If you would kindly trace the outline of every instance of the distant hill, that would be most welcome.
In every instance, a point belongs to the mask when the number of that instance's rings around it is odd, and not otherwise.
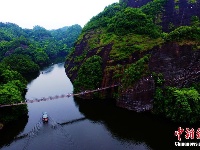
[[[42,65],[46,64],[52,60],[50,59],[54,59],[58,57],[66,57],[72,47],[74,43],[77,39],[82,29],[80,25],[73,25],[68,27],[64,27],[56,30],[46,30],[45,28],[38,26],[36,26],[32,29],[23,29],[17,25],[12,23],[0,23],[0,60],[4,59],[3,58],[12,54],[22,54],[31,56],[32,60],[36,62],[37,64]]]

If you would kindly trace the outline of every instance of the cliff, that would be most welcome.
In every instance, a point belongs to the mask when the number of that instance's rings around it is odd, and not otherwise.
[[[117,99],[117,105],[121,107],[139,112],[152,109],[156,90],[158,86],[155,76],[162,75],[162,85],[158,85],[162,88],[168,87],[185,88],[190,86],[195,83],[199,83],[200,79],[200,31],[198,17],[200,17],[200,1],[180,1],[169,0],[165,1],[161,0],[155,1],[142,0],[137,1],[129,0],[116,3],[105,8],[103,12],[92,18],[84,28],[82,33],[75,45],[74,51],[68,57],[65,65],[67,74],[70,79],[75,85],[75,89],[77,89],[78,82],[81,78],[86,80],[87,76],[83,76],[83,71],[80,74],[80,69],[82,70],[88,59],[94,56],[98,56],[102,59],[101,68],[102,74],[100,82],[92,88],[104,87],[114,84],[122,85],[117,89],[112,89],[106,93],[102,93],[98,96],[102,98],[113,97]],[[126,7],[128,6],[137,7],[137,9]],[[81,90],[89,90],[83,86]],[[96,95],[91,95],[86,98],[91,98]],[[196,18],[193,22],[189,20]],[[185,25],[191,25],[189,26],[179,27]],[[89,68],[93,66],[88,64]],[[125,2],[126,6],[123,5]]]
[[[157,23],[161,25],[163,31],[168,32],[180,26],[189,25],[190,25],[192,16],[200,16],[200,1],[198,0],[166,0],[163,9],[160,13],[156,14],[155,14],[157,19]],[[122,0],[127,6],[136,8],[141,7],[147,4],[148,3],[152,3],[152,0],[136,0],[138,1],[130,0]],[[156,23],[156,18],[155,21]]]
[[[160,73],[162,74],[165,82],[163,86],[179,87],[180,88],[184,87],[188,87],[192,84],[200,81],[200,50],[193,50],[192,45],[179,45],[176,43],[166,43],[161,47],[157,47],[149,51],[151,55],[148,65],[149,69],[151,73],[148,75],[143,77],[136,82],[133,87],[129,88],[122,92],[120,97],[116,104],[121,107],[122,107],[139,112],[152,109],[153,107],[153,103],[155,88],[155,81],[153,77],[152,72],[159,74]]]

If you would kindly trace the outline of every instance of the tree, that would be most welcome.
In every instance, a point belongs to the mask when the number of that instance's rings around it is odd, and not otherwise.
[[[200,117],[199,118],[200,106],[200,96],[197,90],[193,88],[184,88],[180,89],[173,87],[167,87],[167,88],[160,90],[162,89],[158,88],[157,87],[154,99],[154,112],[159,114],[163,114],[167,117],[171,119],[176,122],[180,122],[195,123],[199,121]]]
[[[94,55],[86,60],[82,65],[78,71],[78,75],[74,82],[74,86],[75,92],[80,92],[82,90],[95,89],[100,86],[100,81],[101,83],[103,73],[102,70],[102,58],[100,56]]]
[[[25,55],[12,55],[8,57],[7,57],[2,60],[2,63],[8,66],[13,70],[17,71],[22,74],[32,73],[37,72],[39,72],[39,66],[33,62],[29,56]]]

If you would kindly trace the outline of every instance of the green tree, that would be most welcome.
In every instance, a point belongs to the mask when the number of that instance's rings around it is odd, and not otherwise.
[[[157,88],[156,91],[154,99],[154,112],[159,114],[163,114],[167,117],[176,122],[181,122],[194,123],[198,122],[200,118],[199,114],[200,108],[200,96],[197,90],[193,88],[184,88],[180,89],[173,87],[168,87],[164,89]]]
[[[103,73],[102,70],[102,58],[100,56],[94,55],[86,60],[82,65],[78,71],[78,75],[74,82],[74,86],[75,92],[79,92],[83,90],[95,89],[99,87],[101,82]]]
[[[9,83],[2,85],[4,86],[0,86],[0,103],[3,104],[9,104],[23,101],[22,93],[20,92],[18,87],[14,84],[12,83],[14,82],[7,82]]]
[[[26,87],[27,81],[16,71],[10,70],[10,68],[9,67],[4,65],[5,64],[0,63],[0,104],[7,104],[19,102],[24,100],[23,96],[22,96]]]
[[[49,60],[49,58],[47,54],[41,49],[37,49],[34,53],[34,60],[36,63],[41,65],[48,64]]]
[[[32,73],[37,72],[39,72],[39,66],[33,62],[29,56],[25,55],[12,55],[8,57],[7,57],[2,60],[2,63],[8,66],[13,70],[17,71],[22,74]]]
[[[160,28],[153,23],[153,20],[144,13],[140,10],[142,9],[131,8],[129,7],[119,12],[111,19],[110,20],[108,28],[108,31],[113,32],[118,35],[123,35],[131,33],[142,34],[148,35],[152,37],[159,37],[161,32]]]
[[[148,56],[145,56],[139,60],[138,61],[134,63],[129,65],[124,71],[123,77],[122,78],[122,82],[123,88],[128,88],[129,86],[133,86],[134,83],[144,75],[146,74],[148,70],[147,67],[146,63],[148,62],[149,58]]]

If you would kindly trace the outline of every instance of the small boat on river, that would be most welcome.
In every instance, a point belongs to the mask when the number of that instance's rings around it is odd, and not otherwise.
[[[48,122],[48,116],[47,112],[43,112],[42,117],[42,121],[45,122],[43,123]]]

